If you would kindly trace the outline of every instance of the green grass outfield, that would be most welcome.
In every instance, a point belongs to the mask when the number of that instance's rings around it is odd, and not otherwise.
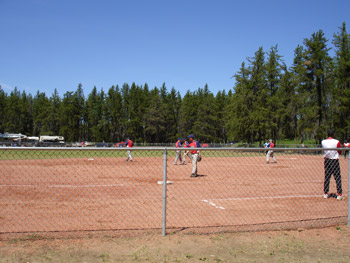
[[[127,158],[127,149],[107,149],[103,150],[95,149],[80,149],[76,150],[59,148],[55,149],[40,149],[36,148],[16,149],[0,149],[0,160],[15,160],[38,159],[61,159],[84,158]],[[265,156],[265,151],[244,151],[244,149],[240,150],[223,150],[225,151],[206,149],[202,151],[202,157],[242,157]],[[139,157],[163,157],[163,150],[157,149],[158,150],[140,149],[132,150],[132,156],[136,158]],[[167,157],[175,157],[175,150],[171,149],[167,151]],[[296,154],[296,152],[292,152],[278,152],[275,154]],[[182,148],[182,156],[184,152]]]
[[[8,149],[0,149],[0,160],[14,160],[37,159],[61,159],[84,158],[88,158],[92,157],[97,158],[127,158],[127,151],[113,150],[90,150],[86,149],[80,150],[54,149],[55,150],[35,149],[16,150]],[[158,157],[162,156],[163,152],[161,151],[146,151],[133,151],[132,153],[133,157]]]

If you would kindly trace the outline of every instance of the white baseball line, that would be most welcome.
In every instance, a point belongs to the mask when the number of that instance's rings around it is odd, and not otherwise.
[[[82,188],[107,187],[115,187],[124,186],[124,184],[110,184],[106,185],[0,185],[0,187],[27,187],[31,188],[40,187],[57,188]]]
[[[269,199],[279,199],[296,198],[301,198],[318,197],[322,197],[322,195],[291,195],[287,196],[277,196],[259,197],[251,197],[241,198],[237,198],[215,199],[201,200],[204,202],[210,202],[207,200],[218,201],[235,201],[252,200],[257,200],[262,199],[260,200]]]
[[[207,200],[202,200],[202,201],[207,203],[216,208],[224,210],[225,208],[221,206],[218,206],[214,203]]]
[[[238,198],[234,198],[218,199],[220,198],[214,199],[205,199],[200,201],[207,203],[212,206],[216,208],[224,210],[225,209],[227,208],[220,206],[211,201],[236,201],[253,200],[257,200],[274,199],[278,199],[297,198],[301,198],[318,197],[322,197],[322,195],[291,195],[289,196],[278,196],[260,197],[256,197]]]

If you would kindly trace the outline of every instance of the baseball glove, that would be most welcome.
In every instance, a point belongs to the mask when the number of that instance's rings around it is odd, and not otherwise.
[[[203,157],[199,156],[198,155],[197,162],[199,162],[203,159],[201,158]]]

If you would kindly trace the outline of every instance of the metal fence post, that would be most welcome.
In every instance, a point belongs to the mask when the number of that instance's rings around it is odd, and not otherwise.
[[[163,155],[163,202],[162,221],[162,236],[166,236],[166,212],[167,186],[167,148],[165,147]]]
[[[349,159],[348,166],[348,220],[347,224],[349,228],[350,226],[350,198],[349,200],[350,196],[350,155],[348,155],[348,161]]]

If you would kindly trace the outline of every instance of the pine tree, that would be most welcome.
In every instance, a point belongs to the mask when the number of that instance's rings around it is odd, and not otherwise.
[[[51,135],[50,126],[50,113],[51,107],[50,102],[45,93],[43,92],[38,91],[36,95],[33,100],[33,135],[37,136],[44,135]]]
[[[193,126],[198,114],[198,108],[199,104],[197,96],[188,90],[183,98],[180,110],[180,134],[183,134],[188,135],[196,132]]]
[[[268,87],[267,95],[268,93],[267,99],[266,106],[268,113],[268,120],[267,120],[269,132],[263,133],[263,140],[266,141],[265,134],[270,136],[273,140],[279,139],[279,134],[282,125],[282,121],[280,117],[281,113],[281,109],[283,108],[282,99],[283,93],[281,93],[280,89],[282,74],[282,62],[281,57],[278,53],[277,45],[272,47],[268,55],[268,59],[266,65],[266,71],[267,89]]]
[[[111,133],[110,141],[114,142],[123,140],[122,139],[121,127],[122,117],[122,99],[118,85],[116,87],[112,86],[109,90],[106,99],[106,106],[109,111],[109,125],[110,125],[109,129]]]
[[[128,84],[126,83],[124,83],[121,90],[122,100],[122,137],[124,138],[131,135],[128,134],[130,118],[129,99],[129,94],[130,88]]]
[[[181,103],[181,98],[180,93],[173,88],[171,90],[166,96],[163,101],[164,105],[166,109],[166,113],[165,114],[167,122],[166,135],[165,134],[166,140],[166,142],[175,142],[178,137],[181,136],[179,125],[180,120],[179,119],[179,115]]]
[[[55,88],[54,92],[50,98],[50,105],[49,118],[49,122],[48,124],[50,133],[54,135],[59,135],[60,127],[59,118],[60,120],[60,108],[61,100],[58,93],[56,89]]]
[[[253,109],[250,113],[252,120],[252,132],[250,141],[254,143],[255,136],[261,145],[264,138],[267,133],[267,130],[271,129],[271,125],[269,117],[268,100],[269,92],[266,73],[265,60],[265,53],[261,46],[256,53],[255,51],[255,57],[249,59],[250,65],[250,75],[249,87],[252,91],[253,100],[252,109]]]
[[[227,124],[226,123],[228,137],[230,140],[241,141],[247,141],[248,143],[252,143],[252,139],[254,135],[252,124],[254,124],[250,114],[253,110],[254,102],[254,96],[253,91],[250,87],[250,71],[245,65],[245,61],[241,65],[240,71],[234,75],[236,82],[234,89],[234,93],[230,90],[228,94],[227,104],[225,108],[225,111],[228,117]]]
[[[227,103],[227,96],[225,90],[221,91],[218,91],[215,97],[215,105],[216,119],[215,128],[216,126],[215,142],[222,142],[227,143],[227,135],[226,124],[228,117],[225,112],[225,106]]]
[[[202,90],[200,87],[195,94],[197,97],[198,102],[197,115],[195,121],[193,122],[193,126],[194,132],[198,140],[205,142],[214,142],[218,127],[217,126],[217,118],[215,104],[215,99],[213,95],[209,90],[207,83]]]
[[[297,130],[298,126],[297,121],[297,100],[295,86],[293,80],[293,74],[289,71],[285,65],[283,67],[284,73],[281,78],[280,85],[280,89],[277,95],[280,99],[281,106],[278,111],[278,117],[281,123],[281,135],[286,139],[292,139],[297,140]]]
[[[6,118],[5,120],[6,114],[6,105],[7,95],[2,88],[0,84],[0,116],[3,116],[0,119],[0,133],[4,133],[5,132],[5,128]]]
[[[88,98],[86,102],[87,121],[88,127],[88,140],[90,140],[96,142],[101,141],[101,139],[104,140],[101,135],[101,128],[99,124],[99,122],[102,118],[102,111],[101,94],[97,92],[97,89],[95,85],[91,92],[88,96]]]
[[[81,84],[79,84],[77,89],[74,93],[72,92],[67,92],[64,94],[60,108],[60,135],[64,136],[66,141],[72,141],[70,142],[78,141],[82,140],[82,116],[84,119],[85,111],[85,102],[83,90]]]
[[[295,88],[295,100],[297,111],[297,133],[300,138],[300,143],[303,143],[304,139],[308,139],[313,137],[315,124],[315,110],[312,101],[308,98],[311,96],[311,92],[308,86],[310,86],[310,80],[307,75],[307,69],[311,62],[305,59],[305,52],[303,46],[298,45],[294,52],[294,56],[293,63],[291,70],[292,74],[292,84]]]
[[[71,129],[74,124],[74,119],[73,98],[73,92],[71,92],[67,91],[63,96],[62,102],[60,106],[60,118],[59,116],[60,122],[60,129],[59,134],[64,137],[66,141],[71,141],[72,143],[75,139]]]
[[[21,112],[20,107],[20,99],[21,95],[20,91],[18,91],[17,87],[15,87],[8,97],[6,103],[6,109],[5,118],[6,122],[5,127],[5,131],[11,133],[17,133],[21,132],[21,114],[18,114]]]
[[[350,118],[349,120],[350,112],[350,35],[347,31],[345,22],[344,22],[338,33],[334,34],[333,44],[334,44],[336,53],[334,75],[335,79],[334,98],[331,104],[335,104],[335,111],[339,114],[334,114],[334,126],[338,130],[342,136],[342,140],[350,138]]]
[[[329,124],[328,119],[329,102],[328,99],[331,95],[332,84],[331,77],[332,59],[328,54],[329,48],[327,48],[327,44],[328,40],[326,39],[322,30],[318,30],[320,31],[313,33],[310,39],[304,39],[305,51],[305,57],[307,61],[310,61],[311,65],[306,64],[307,70],[306,75],[308,79],[308,82],[306,87],[311,96],[308,98],[311,102],[311,107],[314,108],[315,115],[314,117],[317,121],[315,129],[315,138],[319,144],[320,144],[326,133],[326,128]]]
[[[166,133],[166,121],[164,104],[163,104],[159,89],[155,87],[150,93],[150,104],[148,109],[144,116],[145,122],[145,130],[147,142],[156,143],[161,143],[166,141],[165,135]]]

